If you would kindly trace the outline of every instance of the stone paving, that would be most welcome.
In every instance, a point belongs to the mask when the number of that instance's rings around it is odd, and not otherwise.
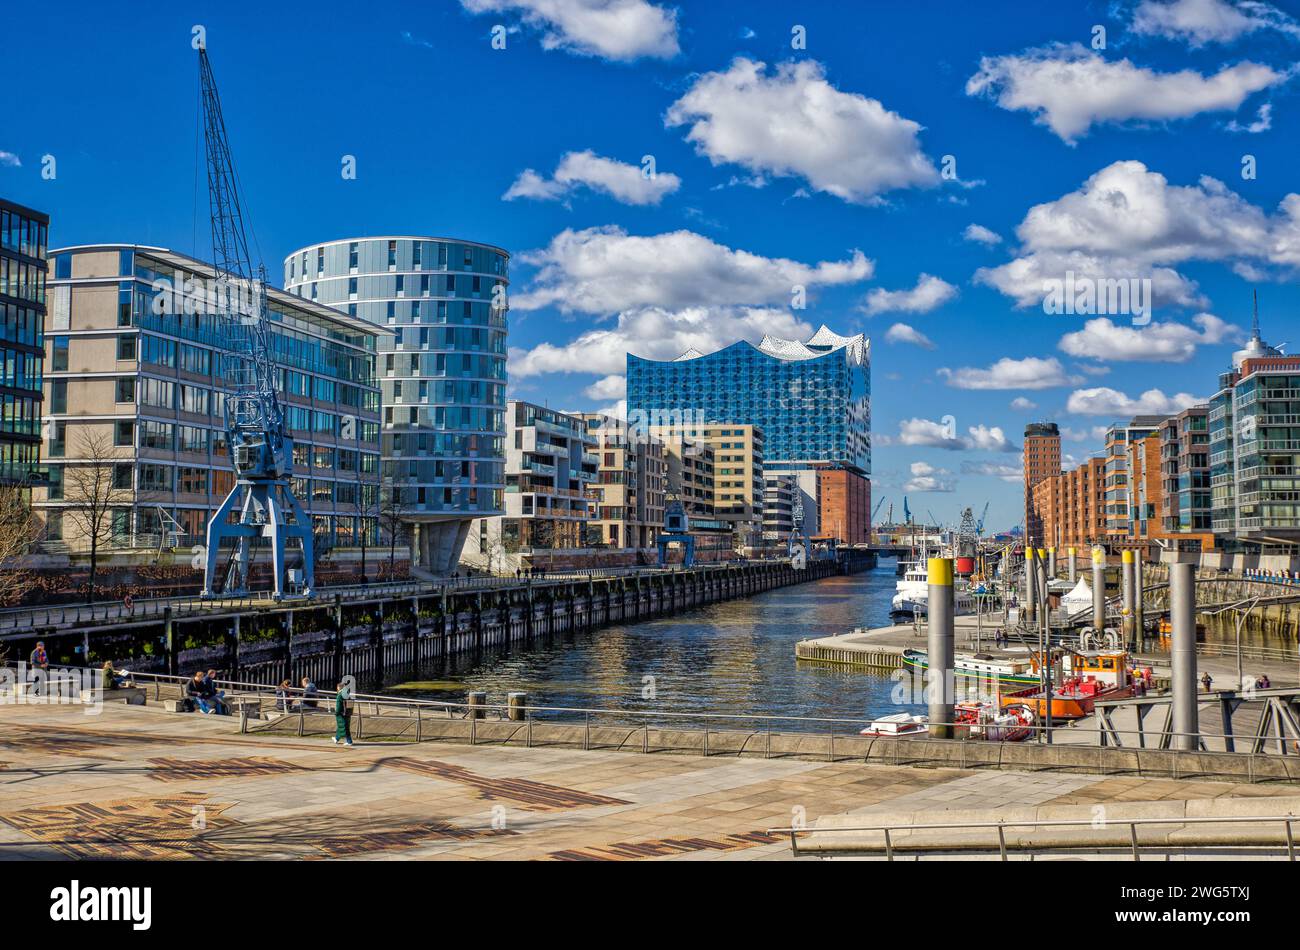
[[[0,859],[66,858],[320,859],[789,860],[789,842],[766,835],[765,830],[830,815],[1233,796],[1287,795],[1293,788],[1081,775],[927,769],[788,758],[745,758],[429,743],[363,742],[348,750],[319,739],[239,735],[230,719],[168,714],[154,708],[107,706],[95,717],[79,706],[0,706]]]

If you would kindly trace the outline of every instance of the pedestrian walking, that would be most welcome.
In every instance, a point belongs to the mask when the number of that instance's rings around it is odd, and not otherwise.
[[[1201,682],[1205,691],[1207,692],[1211,691],[1213,680],[1208,671],[1206,671],[1201,678]]]
[[[348,704],[349,690],[345,686],[337,690],[334,706],[334,712],[336,720],[336,734],[333,740],[335,744],[353,745],[350,729],[350,722],[352,711]]]

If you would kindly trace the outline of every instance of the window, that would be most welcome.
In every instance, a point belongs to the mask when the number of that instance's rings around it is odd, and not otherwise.
[[[115,403],[129,403],[134,404],[136,391],[136,379],[133,377],[120,377],[116,379],[115,390]]]
[[[122,335],[117,338],[117,355],[116,357],[118,361],[131,361],[136,359],[137,355],[137,339],[135,335]]]
[[[51,370],[56,372],[68,370],[69,346],[69,338],[65,336],[54,336],[51,354]]]
[[[142,405],[169,410],[175,409],[175,386],[172,382],[144,376],[140,381],[141,401]]]
[[[67,379],[58,379],[51,382],[51,400],[50,411],[55,414],[67,413]]]
[[[130,491],[133,487],[134,466],[130,463],[114,463],[113,468],[113,489],[122,490]]]
[[[178,471],[177,491],[194,494],[206,494],[208,490],[208,469],[181,466]]]
[[[163,423],[150,420],[141,420],[140,425],[140,447],[171,451],[173,449],[174,435],[174,425],[167,423]]]
[[[174,470],[169,466],[143,463],[138,466],[139,476],[139,491],[170,492],[172,488],[172,479]]]

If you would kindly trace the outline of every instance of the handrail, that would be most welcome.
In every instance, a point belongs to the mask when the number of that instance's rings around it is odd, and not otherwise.
[[[881,845],[861,848],[873,851],[884,849],[890,862],[897,847],[892,835],[899,832],[968,829],[998,830],[997,847],[1003,861],[1008,860],[1008,847],[1005,837],[1005,828],[1089,827],[1100,830],[1112,825],[1129,828],[1133,861],[1140,861],[1140,844],[1137,832],[1138,826],[1157,825],[1236,824],[1282,824],[1285,830],[1288,861],[1296,861],[1293,823],[1299,818],[1291,811],[1285,815],[1255,816],[1128,818],[1079,819],[1023,819],[971,822],[897,823],[858,826],[796,827],[766,829],[768,835],[789,835],[792,853],[799,855],[798,835],[847,832],[882,832],[884,839]],[[1095,843],[1072,843],[1031,845],[1017,850],[1070,850],[1074,848],[1096,848]]]
[[[772,723],[789,723],[830,726],[827,734],[832,745],[836,739],[858,737],[859,728],[872,723],[876,717],[857,718],[622,709],[498,703],[478,703],[398,697],[351,691],[346,697],[354,703],[397,710],[428,710],[441,712],[448,716],[493,713],[499,721],[521,713],[531,721],[538,714],[563,714],[577,716],[590,727],[592,717],[621,717],[641,721],[647,729],[654,720],[673,720],[684,723],[702,723],[706,734],[711,723],[755,723],[759,731],[771,732]],[[1100,739],[1110,736],[1179,737],[1194,736],[1199,740],[1242,738],[1213,733],[1119,728],[1097,722],[1094,729],[1086,730]],[[1079,734],[1081,730],[1072,725],[1019,724],[1003,727],[1009,733],[1028,731],[1049,741],[1057,734]],[[216,679],[217,686],[280,701],[277,685]],[[157,673],[119,671],[134,679],[146,679],[158,685],[168,681],[182,689],[192,677]],[[307,699],[326,701],[336,698],[339,691],[319,689]],[[967,741],[1004,744],[1028,740],[992,739],[986,737]],[[1239,757],[1254,757],[1261,753],[1226,751],[1212,753]],[[300,686],[289,687],[290,699],[300,699],[306,695]],[[1107,748],[1087,743],[1070,743],[1067,748]],[[972,724],[971,728],[981,729],[998,728],[991,724]],[[1273,688],[1268,695],[1287,693],[1287,688]],[[929,739],[925,733],[897,738]],[[834,726],[851,726],[853,731],[839,732]],[[801,735],[817,735],[821,733],[804,731]],[[1169,697],[1149,697],[1157,702]],[[966,724],[953,724],[954,730]],[[880,741],[898,741],[891,737]],[[1289,691],[1300,692],[1300,687]]]
[[[136,600],[129,608],[119,601],[102,601],[0,609],[0,632],[72,623],[120,620],[144,620],[162,616],[166,609],[183,608],[186,612],[207,613],[225,610],[271,607],[315,609],[331,606],[332,597],[345,600],[380,599],[389,596],[433,595],[465,590],[512,590],[589,580],[661,576],[676,572],[678,568],[640,568],[628,570],[601,568],[514,575],[490,575],[441,579],[436,582],[419,580],[319,588],[315,599],[274,601],[268,591],[237,597],[207,599],[194,594]],[[729,564],[696,565],[691,571],[706,572],[727,569]]]

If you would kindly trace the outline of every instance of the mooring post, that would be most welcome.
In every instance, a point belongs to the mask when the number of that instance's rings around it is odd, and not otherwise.
[[[1122,623],[1121,634],[1126,648],[1135,649],[1137,645],[1134,632],[1135,614],[1135,552],[1131,549],[1124,549],[1121,554],[1122,571],[1121,575],[1122,593]]]
[[[1055,547],[1050,547],[1047,549],[1048,557],[1048,577],[1049,581],[1057,578],[1057,556]]]
[[[178,659],[174,639],[174,624],[172,616],[172,608],[169,606],[164,608],[164,627],[166,656],[168,675],[173,676],[178,675]]]
[[[1195,751],[1199,744],[1197,689],[1195,565],[1188,563],[1175,563],[1170,565],[1169,575],[1172,636],[1171,654],[1173,705],[1173,749]]]
[[[1142,552],[1140,548],[1135,551],[1134,574],[1134,609],[1135,646],[1140,648],[1142,639],[1145,635],[1144,596],[1143,590],[1144,582],[1144,568]]]
[[[1105,631],[1106,613],[1105,584],[1105,563],[1106,557],[1104,548],[1097,546],[1092,549],[1093,623],[1094,629],[1099,635]]]
[[[952,738],[952,725],[954,705],[953,689],[954,645],[954,585],[953,560],[949,558],[930,558],[928,562],[928,635],[927,675],[929,724],[929,735],[934,738]]]
[[[1036,585],[1035,548],[1027,544],[1025,550],[1025,601],[1023,615],[1031,624],[1037,620],[1037,602]]]
[[[1077,584],[1077,567],[1076,558],[1077,550],[1074,546],[1067,549],[1068,557],[1068,578],[1071,585]]]

